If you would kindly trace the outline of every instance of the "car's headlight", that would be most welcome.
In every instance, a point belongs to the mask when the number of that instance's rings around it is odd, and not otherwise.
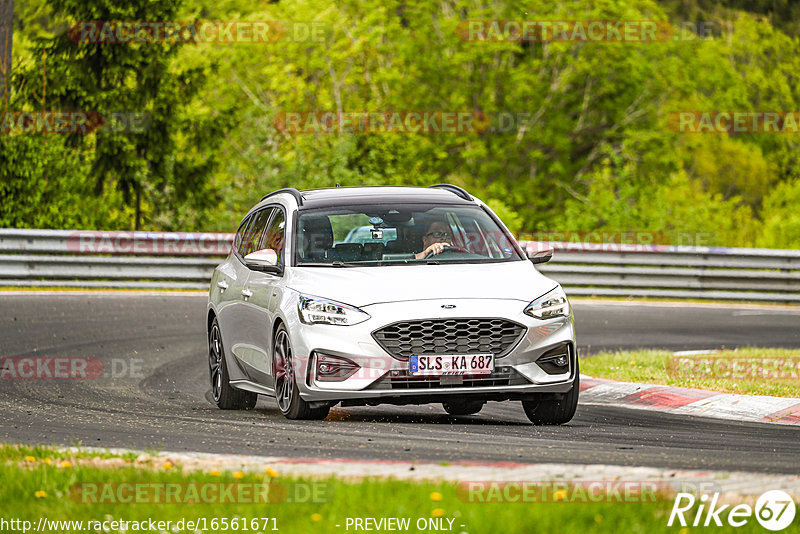
[[[309,324],[354,325],[365,321],[369,319],[370,315],[357,308],[341,303],[322,298],[300,295],[298,301],[298,308],[299,316],[302,322]]]
[[[525,308],[524,313],[538,319],[549,319],[559,317],[568,317],[570,314],[569,302],[565,293],[560,285],[549,292],[533,301]]]

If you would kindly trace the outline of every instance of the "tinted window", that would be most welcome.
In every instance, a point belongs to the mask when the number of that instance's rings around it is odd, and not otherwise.
[[[234,243],[234,247],[241,255],[242,249],[242,245],[249,225],[252,221],[252,217],[246,217],[242,222],[236,234]]]
[[[265,249],[273,249],[278,255],[278,264],[282,266],[283,262],[285,243],[285,215],[281,209],[274,209],[275,213],[265,234],[260,248]]]
[[[272,208],[263,209],[251,216],[252,221],[248,226],[243,235],[241,245],[238,250],[243,257],[257,250],[272,211]]]

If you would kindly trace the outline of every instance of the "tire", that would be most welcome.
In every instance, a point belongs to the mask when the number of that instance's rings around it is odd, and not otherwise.
[[[252,409],[256,405],[258,394],[237,389],[230,385],[224,348],[218,323],[214,317],[209,334],[209,374],[211,382],[212,397],[219,408],[225,410]]]
[[[296,370],[293,365],[293,354],[287,329],[281,324],[276,333],[273,345],[273,369],[275,380],[275,394],[278,407],[281,412],[286,418],[296,420],[321,420],[326,418],[330,410],[330,406],[325,405],[312,408],[309,403],[303,400],[300,396],[296,381]]]
[[[550,394],[533,397],[529,400],[523,400],[522,405],[526,415],[532,423],[540,425],[560,425],[569,422],[573,417],[576,411],[577,407],[580,388],[579,385],[579,366],[576,358],[575,380],[571,390],[564,394]]]
[[[455,416],[463,416],[476,414],[481,411],[485,403],[484,401],[473,401],[456,400],[448,402],[443,402],[442,405],[445,411],[449,414]]]

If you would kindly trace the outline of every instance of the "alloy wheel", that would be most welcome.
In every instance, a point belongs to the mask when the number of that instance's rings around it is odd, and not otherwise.
[[[291,406],[294,393],[295,383],[294,369],[292,363],[292,351],[288,336],[285,331],[280,331],[276,337],[275,354],[275,366],[276,396],[279,409],[284,413],[289,412]]]

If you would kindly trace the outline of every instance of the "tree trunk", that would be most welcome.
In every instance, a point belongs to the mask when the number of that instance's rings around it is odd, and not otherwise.
[[[141,188],[137,183],[136,190],[136,198],[135,221],[135,229],[136,231],[140,230],[141,226]]]
[[[7,109],[10,90],[9,86],[10,80],[12,61],[12,38],[13,32],[14,0],[0,0],[0,98],[1,96],[0,105],[5,109]]]

